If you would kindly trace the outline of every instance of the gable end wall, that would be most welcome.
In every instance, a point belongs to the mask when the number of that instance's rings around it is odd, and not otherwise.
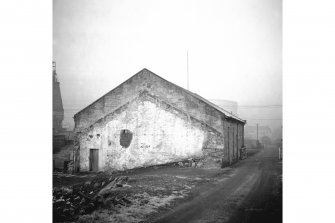
[[[75,132],[80,131],[88,127],[107,114],[112,112],[123,105],[137,97],[142,91],[148,91],[153,95],[157,96],[160,99],[169,103],[170,104],[196,118],[214,128],[223,134],[223,127],[222,118],[223,114],[219,112],[211,106],[194,97],[181,88],[157,76],[149,71],[144,69],[93,103],[75,115]]]

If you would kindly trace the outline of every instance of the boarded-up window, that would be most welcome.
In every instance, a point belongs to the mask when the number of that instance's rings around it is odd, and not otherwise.
[[[125,130],[121,130],[120,135],[120,145],[125,148],[129,147],[130,144],[132,140],[133,134],[130,130],[124,129]]]

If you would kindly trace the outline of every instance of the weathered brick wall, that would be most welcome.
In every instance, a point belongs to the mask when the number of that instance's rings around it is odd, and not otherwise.
[[[78,138],[80,145],[80,167],[81,171],[89,171],[89,149],[99,149],[99,170],[105,170],[109,169],[116,170],[121,170],[144,166],[154,165],[178,161],[189,158],[201,158],[205,155],[213,157],[217,156],[222,158],[224,149],[222,135],[214,129],[199,121],[191,117],[179,110],[148,94],[144,94],[135,100],[106,117],[100,120],[90,128],[78,134]],[[125,148],[120,145],[120,132],[124,129],[129,130],[133,135],[132,140],[128,148]]]
[[[224,121],[224,131],[225,143],[225,154],[223,162],[224,164],[222,165],[228,165],[238,160],[240,156],[240,149],[244,143],[244,139],[243,132],[244,124],[241,123],[236,121],[230,120],[226,120],[228,121]]]
[[[203,146],[203,156],[201,162],[205,168],[221,168],[222,166],[222,161],[223,161],[225,157],[224,142],[224,138],[222,134],[218,134],[218,132],[208,130],[207,133],[206,143]]]

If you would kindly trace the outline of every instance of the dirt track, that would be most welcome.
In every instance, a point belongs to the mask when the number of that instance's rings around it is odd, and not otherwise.
[[[155,222],[236,222],[282,222],[282,162],[278,160],[276,147],[266,147],[263,151],[235,165],[230,173],[222,175],[215,186],[207,187],[202,187],[200,191],[186,202],[179,205],[171,211],[162,216]]]
[[[91,195],[91,190],[100,190],[94,187],[95,183],[105,181],[111,177],[125,176],[129,178],[127,187],[119,187],[113,193],[119,196],[125,195],[131,204],[121,206],[115,205],[107,206],[109,198],[105,200],[106,205],[102,207],[94,207],[93,213],[80,214],[84,206],[75,206],[76,201],[65,196],[63,200],[55,195],[54,200],[54,222],[65,222],[80,218],[84,222],[233,222],[282,222],[282,197],[281,188],[282,162],[278,161],[276,148],[267,147],[260,152],[252,154],[246,159],[224,169],[213,169],[187,168],[175,166],[165,166],[136,169],[118,173],[108,174],[103,173],[99,174],[66,175],[54,174],[54,191],[58,191],[64,186],[73,192],[71,196],[76,198],[75,187],[88,187],[87,191],[82,189],[86,197]],[[74,205],[74,215],[67,216],[72,209]],[[59,208],[59,204],[64,203],[63,208]]]

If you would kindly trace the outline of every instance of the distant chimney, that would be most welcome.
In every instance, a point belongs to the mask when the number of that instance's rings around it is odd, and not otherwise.
[[[58,82],[56,70],[56,62],[54,61],[52,62],[53,72],[53,80],[55,83]]]
[[[60,83],[58,82],[56,70],[56,64],[53,60],[52,64],[53,68],[53,113],[53,129],[55,134],[65,131],[64,130],[62,127],[62,123],[64,118],[64,111],[63,107],[61,94],[60,87]]]
[[[53,68],[53,72],[56,72],[56,62],[54,60],[52,63]]]

